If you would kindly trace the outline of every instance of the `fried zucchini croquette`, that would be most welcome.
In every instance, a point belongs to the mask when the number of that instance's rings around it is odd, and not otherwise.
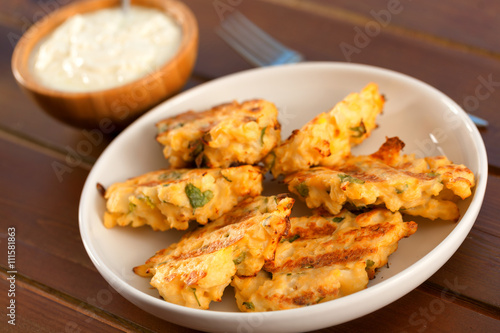
[[[320,303],[353,293],[366,288],[369,279],[374,277],[376,269],[386,265],[389,255],[395,251],[400,240],[413,234],[417,228],[416,222],[403,222],[400,212],[393,213],[386,209],[375,209],[357,216],[345,210],[335,216],[290,218],[291,227],[290,231],[277,247],[275,259],[267,262],[262,271],[254,277],[243,277],[236,275],[231,284],[235,287],[237,304],[241,311],[266,311],[290,309]]]
[[[400,153],[404,146],[402,141],[395,137],[388,139],[376,153],[366,156],[351,157],[341,164],[334,167],[316,167],[287,176],[285,180],[290,191],[297,194],[300,198],[304,200],[309,208],[323,207],[333,214],[338,213],[347,202],[358,208],[365,208],[372,205],[384,205],[393,212],[400,210],[405,214],[424,217],[429,219],[458,220],[460,215],[459,210],[454,200],[459,197],[463,199],[471,195],[471,189],[474,185],[474,174],[463,165],[455,165],[444,156],[417,158],[413,155],[404,155]]]
[[[286,175],[294,172],[307,169],[313,166],[331,166],[337,164],[350,155],[351,147],[360,143],[367,138],[376,126],[376,116],[382,112],[384,97],[379,93],[377,84],[370,83],[359,93],[351,93],[331,110],[320,114],[306,124],[299,130],[293,131],[291,136],[272,151],[265,159],[265,163],[275,178],[282,174]]]
[[[163,155],[169,162],[171,168],[199,167],[203,166],[212,168],[219,167],[224,168],[237,165],[246,164],[252,165],[261,161],[280,141],[281,127],[277,119],[278,111],[273,103],[259,99],[242,102],[234,102],[220,105],[206,111],[200,112],[189,111],[162,121],[157,124],[157,141],[164,146]]]
[[[245,198],[260,195],[262,188],[262,168],[253,166],[242,166],[224,169],[197,169],[161,170],[148,173],[111,186],[105,191],[106,206],[107,210],[104,216],[104,223],[107,228],[130,225],[134,227],[149,225],[155,230],[165,230],[173,228],[183,230],[188,228],[190,220],[194,220],[201,224],[205,224],[227,212]]]
[[[183,236],[179,242],[159,251],[143,265],[134,268],[135,273],[144,277],[152,277],[150,284],[156,288],[164,299],[169,302],[195,308],[208,309],[210,301],[220,301],[223,292],[235,274],[242,276],[253,276],[261,269],[265,262],[273,259],[276,248],[281,238],[289,229],[289,216],[294,200],[284,195],[279,196],[247,198],[231,211],[205,226],[199,228]]]

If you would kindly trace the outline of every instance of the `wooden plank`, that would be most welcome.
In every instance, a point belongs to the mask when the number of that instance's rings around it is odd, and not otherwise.
[[[390,27],[394,26],[409,29],[408,34],[417,31],[428,35],[432,38],[437,37],[447,41],[464,44],[479,51],[483,49],[487,52],[500,52],[500,48],[495,31],[500,30],[500,23],[498,16],[500,5],[497,1],[484,1],[480,3],[463,0],[444,1],[422,0],[417,1],[407,0],[376,0],[368,2],[341,0],[333,2],[328,0],[293,1],[299,6],[318,6],[317,11],[322,8],[324,12],[334,11],[341,15],[347,20],[373,20]],[[269,0],[282,3],[285,0]]]
[[[396,332],[400,333],[419,332],[448,332],[452,333],[459,332],[497,332],[500,328],[500,320],[497,318],[492,318],[470,310],[464,307],[451,297],[434,297],[418,289],[411,292],[407,295],[383,308],[363,317],[322,331],[323,332],[372,332],[377,333]]]
[[[77,166],[70,172],[65,174],[61,183],[53,172],[52,163],[59,161],[22,146],[18,146],[0,139],[0,150],[4,156],[9,156],[9,163],[0,163],[0,173],[10,176],[0,178],[0,188],[10,189],[0,196],[0,239],[6,239],[8,227],[16,227],[16,267],[19,274],[78,300],[77,305],[87,312],[95,308],[111,312],[124,320],[139,323],[155,331],[170,329],[183,332],[183,328],[165,322],[139,309],[114,291],[99,274],[91,262],[83,246],[78,230],[78,204],[81,191],[88,171]],[[0,267],[8,267],[7,256],[0,256]],[[41,195],[41,193],[50,193],[50,195]]]
[[[170,327],[167,323],[156,330],[120,320],[112,315],[94,308],[77,306],[66,296],[55,293],[51,290],[39,285],[32,285],[23,278],[17,277],[15,285],[15,296],[16,316],[15,327],[9,324],[7,320],[0,321],[0,331],[5,332],[51,332],[55,331],[72,332],[115,332],[119,331],[140,332],[166,331],[171,332],[195,332],[195,331],[179,327]],[[443,332],[464,331],[464,328],[471,328],[470,323],[474,322],[474,330],[480,332],[493,332],[499,329],[500,321],[474,312],[462,307],[450,298],[437,298],[416,289],[408,295],[382,309],[361,318],[333,327],[316,332],[351,332],[363,330],[373,332],[422,332],[426,330],[431,331],[438,329]],[[1,290],[8,291],[10,283],[5,272],[1,272],[2,278],[0,284]],[[259,329],[253,326],[249,324],[249,329]]]
[[[300,11],[310,11],[345,21],[365,22],[374,20],[384,25],[406,28],[410,34],[413,31],[425,33],[432,38],[437,37],[493,52],[500,52],[500,46],[497,42],[496,32],[500,27],[500,22],[497,18],[500,8],[500,4],[495,1],[484,1],[482,5],[465,0],[443,1],[422,0],[418,1],[406,0],[391,1],[387,0],[373,0],[369,2],[355,2],[347,0],[338,0],[333,2],[329,0],[260,0],[295,8]],[[16,0],[0,3],[0,9],[0,23],[7,26],[16,27],[24,32],[31,24],[56,9],[75,0],[40,1],[36,2],[27,0]],[[223,11],[241,6],[244,1],[217,0],[208,2],[212,10],[204,13],[209,14]]]
[[[482,302],[500,307],[500,286],[498,282],[500,278],[500,232],[498,228],[498,216],[500,216],[500,208],[497,201],[500,196],[500,177],[489,176],[486,194],[486,199],[474,226],[462,245],[444,266],[430,278],[429,282],[446,287],[453,292],[458,293],[466,297],[475,299]]]
[[[334,332],[357,331],[370,328],[370,331],[379,332],[400,332],[405,331],[414,332],[424,327],[430,331],[434,328],[448,327],[451,323],[451,329],[468,322],[478,321],[481,328],[488,329],[483,331],[493,332],[492,328],[498,327],[499,322],[461,306],[461,304],[455,304],[458,300],[453,298],[453,294],[441,297],[434,297],[420,290],[415,290],[406,296],[382,309],[363,317],[342,325],[324,330],[326,332]],[[78,287],[89,295],[80,303],[75,303],[80,312],[87,315],[87,317],[81,317],[84,323],[90,325],[98,324],[98,319],[94,306],[106,309],[115,313],[125,312],[129,320],[134,319],[133,323],[140,324],[153,331],[161,331],[166,327],[170,327],[169,332],[191,332],[190,330],[166,323],[142,311],[110,290],[105,284],[95,282],[91,275],[86,274],[84,279],[80,276],[74,280]],[[59,272],[53,270],[53,265],[42,267],[37,267],[41,272],[43,268],[53,277]],[[461,318],[465,322],[452,323],[445,320],[449,318]],[[68,271],[74,270],[74,265],[66,265]],[[32,249],[29,253],[36,253],[36,249]],[[33,260],[39,260],[36,254]],[[44,261],[48,263],[47,259],[41,261],[42,266]],[[451,299],[454,303],[449,303]],[[75,271],[74,275],[79,274]]]
[[[158,330],[168,324],[138,309],[113,291],[96,271],[86,254],[79,237],[77,221],[78,198],[86,176],[87,171],[78,167],[60,183],[54,175],[51,166],[53,159],[24,147],[0,140],[0,150],[9,157],[9,163],[0,163],[0,173],[11,176],[0,178],[0,187],[12,189],[0,195],[0,228],[3,239],[8,226],[16,226],[16,239],[18,246],[18,271],[24,276],[79,300],[82,308],[87,308],[89,304],[127,320],[153,330]],[[466,290],[457,289],[461,295],[466,295],[478,300],[496,302],[495,290],[498,290],[497,279],[481,277],[481,287],[472,283],[477,274],[488,275],[498,270],[499,264],[489,251],[476,250],[476,258],[465,257],[456,259],[463,270],[459,272],[444,273],[434,278],[433,282],[443,289],[449,287],[446,283],[446,279],[453,283],[451,276],[458,276],[458,285],[467,284]],[[414,299],[414,296],[406,296],[404,301],[408,317],[421,306],[426,307],[431,300]],[[482,213],[489,217],[486,221],[493,221],[498,214],[498,210],[491,210],[495,205],[491,202]],[[112,296],[104,301],[98,301],[98,295],[104,294]],[[478,223],[478,228],[490,229],[493,225]],[[52,189],[49,196],[40,196],[44,189]],[[3,255],[0,259],[0,265],[7,267],[6,259]],[[492,297],[484,299],[485,291],[494,292]],[[382,311],[389,316],[392,307]],[[172,330],[181,330],[176,326],[171,324]],[[32,165],[37,165],[37,171],[33,172]],[[449,263],[450,267],[455,267],[454,263]],[[495,178],[495,184],[500,182]],[[395,323],[394,330],[398,327]]]
[[[243,1],[218,13],[214,8],[214,3],[200,0],[186,0],[198,18],[201,29],[200,50],[196,73],[202,77],[213,78],[250,68],[236,53],[231,51],[214,32],[214,28],[220,23],[220,18],[235,10],[241,11],[259,26],[285,44],[302,52],[308,60],[347,61],[378,66],[394,70],[417,78],[442,91],[453,99],[467,111],[489,120],[490,124],[489,128],[480,132],[488,150],[490,164],[496,167],[500,166],[500,146],[496,144],[500,139],[500,114],[495,110],[500,101],[500,63],[498,59],[449,47],[440,43],[391,32],[382,31],[368,41],[363,48],[354,28],[365,28],[351,22],[347,22],[299,10],[278,4],[258,1],[250,3]],[[351,52],[347,45],[357,50]]]
[[[85,254],[82,245],[74,244],[75,249],[64,257],[59,256],[49,252],[38,245],[34,246],[23,240],[16,243],[18,250],[17,254],[18,274],[28,281],[34,281],[35,288],[40,288],[38,284],[43,284],[43,289],[48,289],[49,293],[53,294],[67,302],[74,308],[90,317],[84,320],[88,322],[99,321],[102,316],[111,316],[123,325],[134,326],[138,325],[152,331],[159,332],[163,330],[179,332],[193,332],[191,330],[166,322],[144,311],[128,301],[115,291],[101,276],[95,269],[89,259],[84,262],[76,262],[80,253]]]
[[[123,332],[123,325],[109,318],[98,317],[80,308],[76,308],[52,296],[45,293],[41,290],[34,288],[15,275],[7,274],[1,270],[0,288],[3,295],[12,295],[4,298],[4,306],[8,301],[7,310],[2,312],[7,314],[0,322],[0,331],[5,332],[102,332]],[[129,327],[129,331],[137,327]]]
[[[428,40],[415,38],[397,33],[383,31],[371,38],[366,46],[361,47],[354,28],[365,28],[357,24],[323,16],[279,4],[258,1],[254,2],[230,2],[236,5],[220,8],[216,6],[221,1],[186,0],[187,5],[192,9],[198,19],[200,27],[200,43],[199,56],[195,71],[196,76],[205,79],[210,79],[250,68],[250,66],[235,53],[212,31],[227,14],[234,10],[238,9],[267,31],[286,44],[301,51],[310,60],[350,61],[374,65],[396,70],[423,80],[441,90],[470,112],[487,119],[491,122],[490,128],[481,132],[489,153],[491,165],[500,167],[500,146],[496,144],[500,139],[500,115],[495,111],[500,99],[498,91],[500,79],[496,73],[500,72],[500,63],[498,59],[456,49]],[[9,128],[18,128],[26,133],[41,132],[40,138],[52,137],[49,143],[70,142],[69,147],[75,149],[82,140],[89,140],[80,133],[56,124],[52,119],[32,111],[37,108],[29,101],[23,101],[23,97],[18,90],[13,87],[12,81],[5,86],[10,87],[9,95],[16,98],[4,98],[0,100],[7,101],[15,99],[17,103],[7,103],[3,106],[11,119]],[[92,157],[97,156],[103,147],[99,144],[92,152]],[[345,50],[347,44],[359,50],[351,54]],[[0,74],[10,77],[8,66],[1,69]],[[5,59],[2,63],[11,56],[4,51],[0,54]],[[19,3],[25,6],[24,0]],[[54,126],[60,130],[52,130]]]
[[[34,116],[27,102],[22,100],[2,105],[11,117],[5,130],[16,135],[31,135],[23,140],[34,144],[17,145],[12,137],[0,141],[0,150],[8,163],[0,163],[0,173],[10,176],[0,179],[0,187],[9,190],[0,195],[0,222],[3,238],[8,225],[15,224],[19,231],[19,254],[20,270],[27,280],[36,281],[74,299],[73,303],[85,313],[99,310],[154,331],[189,331],[158,319],[142,311],[112,291],[96,271],[85,253],[78,235],[77,210],[79,194],[87,173],[85,169],[92,161],[71,166],[65,158],[71,155],[60,149],[69,144],[75,151],[78,143],[87,138],[80,134],[56,133],[64,126],[51,123],[44,128],[35,119],[24,122],[22,118]],[[468,328],[467,323],[474,322],[474,331],[498,331],[498,321],[489,317],[499,305],[498,268],[498,231],[496,224],[498,213],[498,178],[490,175],[487,197],[478,221],[462,246],[446,265],[420,288],[387,307],[365,317],[326,331],[358,331],[362,329],[380,331],[405,331],[462,330]],[[498,61],[490,57],[466,52],[427,40],[417,40],[392,32],[383,32],[356,56],[358,61],[393,68],[431,82],[461,104],[470,95],[478,100],[481,110],[494,124],[482,133],[486,141],[494,171],[498,171],[499,149],[496,144],[500,124],[495,108],[499,95],[494,85],[487,99],[477,95],[478,85],[485,92],[484,82],[492,73],[492,81],[497,81]],[[354,40],[353,27],[342,20],[330,21],[316,14],[305,14],[290,7],[257,2],[240,2],[235,8],[239,9],[260,25],[286,43],[304,52],[310,59],[329,60],[345,56],[338,47],[341,42]],[[212,1],[187,0],[199,17],[203,41],[200,45],[200,59],[195,73],[201,81],[249,67],[220,40],[212,30],[220,21]],[[2,75],[0,79],[0,101],[18,98],[13,81],[4,80]],[[450,304],[439,298],[443,290],[452,291],[451,295],[458,294]],[[61,174],[60,180],[53,166],[55,161],[71,169]],[[98,296],[104,292],[113,296],[109,301],[98,301]],[[6,61],[0,61],[0,74],[7,73]],[[37,149],[36,145],[47,147],[57,152],[52,154],[43,149]],[[426,309],[434,319],[422,314],[421,309]],[[10,111],[10,107],[19,108],[19,114]],[[6,259],[2,257],[0,264],[5,267]],[[0,57],[7,58],[1,47]],[[441,302],[446,302],[442,311]],[[50,193],[46,197],[39,193]]]

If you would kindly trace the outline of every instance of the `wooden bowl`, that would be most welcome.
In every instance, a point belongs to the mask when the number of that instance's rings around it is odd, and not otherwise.
[[[37,104],[50,115],[70,125],[81,128],[122,129],[143,113],[182,89],[191,74],[196,60],[198,44],[198,26],[195,17],[187,6],[176,0],[132,0],[131,4],[154,8],[164,11],[176,20],[182,29],[182,40],[177,54],[160,68],[156,71],[134,81],[114,88],[88,92],[71,92],[61,91],[46,87],[38,82],[33,75],[30,62],[32,52],[39,42],[67,19],[75,14],[89,12],[105,8],[119,6],[121,0],[90,0],[75,3],[65,6],[51,13],[35,24],[25,33],[18,43],[14,51],[12,59],[12,70],[18,83],[28,95],[32,97]]]

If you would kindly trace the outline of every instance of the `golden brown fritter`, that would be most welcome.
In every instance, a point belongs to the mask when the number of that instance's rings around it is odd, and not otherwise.
[[[202,112],[189,111],[159,122],[157,141],[164,145],[163,152],[172,169],[153,172],[110,186],[104,195],[107,201],[104,222],[106,227],[150,225],[154,230],[187,229],[191,219],[203,225],[185,234],[179,242],[159,251],[142,265],[133,268],[136,274],[151,279],[150,283],[167,302],[207,310],[212,301],[220,301],[225,288],[230,284],[234,287],[238,309],[249,312],[290,309],[329,301],[364,289],[380,267],[384,266],[402,238],[412,235],[417,229],[416,222],[403,222],[401,213],[434,219],[457,220],[460,216],[455,200],[470,196],[474,181],[474,174],[463,165],[456,165],[443,156],[419,158],[401,153],[404,143],[396,137],[388,139],[377,152],[367,156],[351,156],[351,147],[364,141],[376,126],[376,118],[382,111],[385,101],[376,84],[370,83],[359,93],[352,93],[332,109],[317,116],[280,144],[280,125],[277,120],[277,110],[273,103],[260,99],[224,104]],[[294,200],[286,195],[261,197],[263,168],[252,166],[262,160],[275,178],[283,174],[290,191],[298,195],[314,212],[313,216],[289,218]],[[210,167],[210,169],[183,169],[188,167]],[[345,206],[356,209],[356,214],[348,211]]]
[[[393,213],[386,209],[375,209],[357,216],[345,210],[334,216],[319,216],[291,218],[291,230],[278,246],[274,260],[266,262],[264,270],[254,277],[245,277],[235,276],[232,283],[236,291],[237,305],[241,311],[259,311],[282,310],[320,303],[353,293],[366,288],[369,278],[373,278],[377,268],[386,265],[388,258],[397,248],[399,240],[413,234],[417,228],[416,222],[403,222],[400,212]]]
[[[418,159],[413,155],[403,155],[399,153],[405,144],[395,137],[388,139],[376,153],[366,156],[351,157],[336,167],[316,167],[287,176],[285,180],[290,191],[296,193],[311,208],[324,207],[333,214],[338,213],[347,202],[358,208],[365,208],[372,205],[384,205],[393,212],[399,210],[408,215],[421,216],[431,219],[455,220],[459,219],[459,211],[455,202],[449,198],[458,196],[463,199],[469,196],[474,185],[474,174],[464,166],[454,164],[443,156],[422,158]]]
[[[367,138],[376,126],[376,116],[382,112],[384,97],[379,93],[377,84],[370,83],[359,93],[349,94],[346,98],[329,111],[320,114],[306,124],[299,130],[295,130],[289,138],[274,149],[265,159],[265,163],[275,177],[284,174],[288,174],[315,166],[331,166],[337,164],[350,155],[351,147],[360,143]]]
[[[149,225],[155,230],[166,230],[172,228],[183,230],[188,228],[190,220],[194,220],[201,224],[205,224],[227,212],[246,197],[260,195],[262,188],[262,169],[254,166],[242,166],[224,169],[197,169],[161,170],[148,173],[111,186],[105,192],[107,210],[104,217],[104,223],[107,228],[130,225],[134,227]]]
[[[252,165],[261,161],[280,141],[281,128],[277,118],[277,109],[273,103],[260,99],[255,99],[241,103],[235,102],[220,105],[206,111],[200,112],[189,111],[162,121],[157,124],[158,134],[156,140],[164,146],[163,154],[169,162],[171,168],[181,168],[197,166],[213,167],[220,167],[224,168],[237,165],[246,164]]]
[[[159,251],[143,265],[133,268],[136,274],[146,277],[152,277],[151,285],[159,290],[160,294],[166,301],[195,308],[208,309],[210,301],[220,301],[223,291],[235,274],[242,276],[253,276],[261,269],[265,262],[273,259],[276,248],[281,238],[289,229],[289,216],[294,200],[284,195],[277,196],[249,198],[245,200],[228,213],[205,226],[199,228],[183,236],[179,242]]]

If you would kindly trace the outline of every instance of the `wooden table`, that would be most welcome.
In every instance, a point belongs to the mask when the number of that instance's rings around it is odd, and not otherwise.
[[[412,292],[384,308],[366,316],[322,331],[327,332],[363,331],[388,332],[500,332],[500,233],[498,225],[500,214],[500,44],[498,40],[500,4],[496,1],[439,0],[379,0],[361,3],[347,0],[185,0],[197,16],[200,28],[199,59],[192,77],[185,89],[224,75],[250,68],[248,64],[232,51],[213,31],[223,17],[236,8],[278,39],[303,53],[309,60],[348,61],[385,67],[414,76],[441,90],[470,112],[489,120],[489,128],[481,130],[489,155],[489,182],[483,207],[471,232],[455,254],[438,272]],[[192,331],[161,320],[141,310],[117,294],[98,273],[85,252],[78,230],[78,203],[83,184],[92,166],[113,137],[91,138],[88,132],[66,126],[47,116],[19,90],[11,73],[10,60],[15,43],[32,23],[69,0],[1,1],[0,20],[0,185],[1,303],[0,332],[185,332]],[[9,235],[14,229],[15,241],[15,284],[12,284],[8,255]],[[7,315],[10,299],[15,299],[15,327],[10,324]],[[13,285],[16,296],[7,296]],[[362,30],[369,38],[361,38]]]

